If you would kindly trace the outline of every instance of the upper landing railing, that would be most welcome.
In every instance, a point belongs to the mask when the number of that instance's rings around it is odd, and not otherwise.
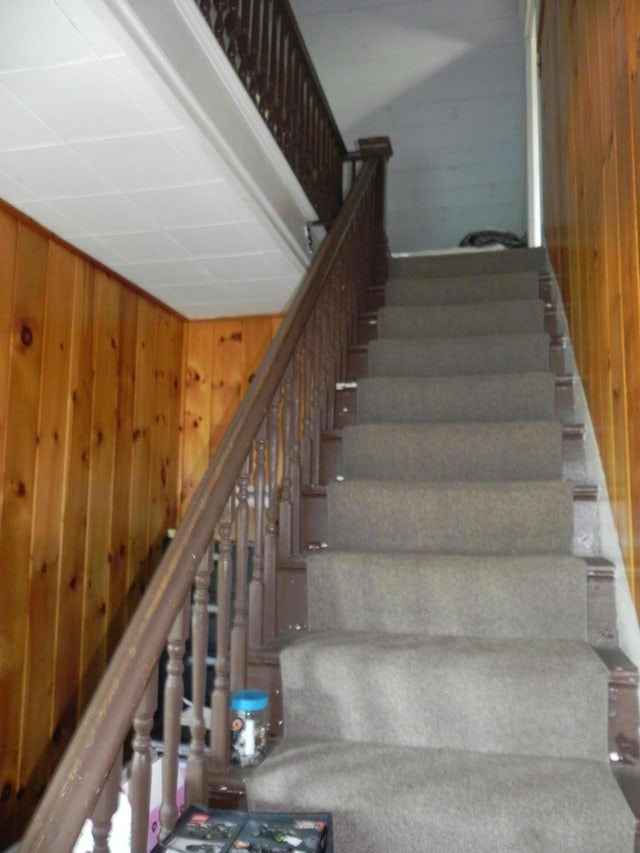
[[[347,153],[341,136],[287,0],[196,0],[204,17],[278,144],[321,221],[331,222],[342,202],[343,166]]]

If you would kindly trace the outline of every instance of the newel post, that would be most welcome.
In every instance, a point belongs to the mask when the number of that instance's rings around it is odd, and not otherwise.
[[[371,137],[358,140],[360,152],[363,160],[374,158],[378,159],[378,167],[376,177],[375,219],[375,261],[374,284],[380,286],[386,283],[388,276],[389,246],[386,230],[386,163],[393,154],[391,143],[389,137]]]

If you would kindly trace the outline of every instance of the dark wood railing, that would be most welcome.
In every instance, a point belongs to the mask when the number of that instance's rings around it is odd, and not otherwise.
[[[24,837],[22,850],[32,853],[54,849],[59,853],[72,849],[85,818],[92,816],[96,850],[108,850],[106,843],[122,773],[122,753],[125,744],[132,810],[131,851],[146,851],[152,754],[151,734],[156,709],[158,660],[166,645],[167,659],[163,709],[164,740],[162,828],[169,831],[177,817],[176,786],[183,691],[184,654],[191,621],[192,676],[189,750],[186,765],[186,799],[192,802],[207,802],[210,773],[225,773],[229,759],[229,692],[245,685],[248,656],[276,634],[278,560],[300,552],[300,509],[302,490],[317,486],[321,432],[331,426],[333,393],[337,381],[345,378],[348,349],[355,338],[358,316],[364,308],[366,287],[386,277],[386,241],[383,225],[384,166],[391,152],[387,139],[362,141],[362,165],[331,230],[320,247],[269,350],[191,502],[183,520],[100,683]],[[209,582],[216,551],[217,645],[214,685],[209,709],[205,709]],[[246,570],[250,538],[253,543],[253,570],[248,586]],[[211,741],[206,745],[206,713],[210,713]],[[235,547],[235,584],[232,554]],[[127,749],[128,732],[134,733]]]
[[[316,211],[319,220],[330,223],[342,202],[343,168],[346,152],[345,146],[310,58],[288,0],[199,0],[200,10],[271,132]]]

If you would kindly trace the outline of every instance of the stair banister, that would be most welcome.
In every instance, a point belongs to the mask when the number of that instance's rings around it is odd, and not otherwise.
[[[286,316],[189,505],[177,533],[159,565],[140,604],[132,618],[25,833],[21,847],[23,853],[50,851],[54,837],[57,853],[71,850],[87,817],[91,815],[131,727],[134,716],[138,715],[139,767],[146,768],[148,699],[155,691],[149,686],[165,643],[186,600],[203,558],[208,559],[216,528],[235,489],[256,435],[260,443],[260,431],[301,341],[308,341],[308,324],[315,307],[330,282],[332,269],[345,250],[360,254],[344,264],[345,271],[359,269],[375,275],[374,249],[383,239],[378,218],[371,234],[362,236],[372,246],[368,260],[363,246],[356,243],[353,230],[371,217],[371,206],[380,204],[370,196],[382,182],[378,175],[392,151],[387,139],[363,148],[363,166],[329,233],[318,250]],[[262,636],[249,629],[249,645],[260,642]],[[352,287],[361,285],[362,275],[352,277]],[[351,329],[355,318],[340,318]],[[362,294],[353,298],[353,306],[362,304]],[[226,728],[226,713],[222,725]]]

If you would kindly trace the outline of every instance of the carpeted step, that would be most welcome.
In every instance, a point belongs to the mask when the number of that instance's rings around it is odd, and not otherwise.
[[[522,273],[504,273],[481,276],[467,276],[435,277],[419,279],[397,279],[388,281],[385,290],[385,302],[386,306],[456,304],[510,300],[537,300],[539,296],[539,275],[536,271]]]
[[[448,853],[617,853],[634,850],[635,820],[606,763],[563,758],[481,753],[330,741],[302,743],[287,740],[247,781],[249,808],[260,810],[329,810],[333,815],[335,850],[380,853],[403,850]]]
[[[365,424],[344,428],[343,434],[344,477],[348,479],[456,481],[471,480],[499,481],[560,479],[562,475],[562,427],[559,421],[528,421],[500,423],[389,424]]]
[[[307,578],[309,607],[308,622],[310,630],[388,631],[394,633],[420,632],[427,635],[587,639],[587,567],[584,561],[571,556],[437,555],[364,551],[328,551],[312,554],[307,561]]]
[[[549,370],[549,337],[544,334],[511,334],[474,337],[449,337],[425,339],[385,339],[371,341],[369,345],[368,366],[370,376],[436,376],[502,374]]]
[[[330,547],[342,550],[423,551],[431,553],[569,554],[571,549],[573,522],[573,494],[570,486],[560,481],[483,483],[479,482],[418,483],[393,481],[354,480],[329,484],[327,488]]]
[[[607,759],[608,669],[586,642],[566,640],[430,636],[376,632],[330,632],[303,635],[281,652],[281,670],[284,687],[286,737],[377,743],[393,743],[404,746],[461,749],[483,752],[562,756],[595,760]]]
[[[498,416],[501,421],[524,420],[548,420],[554,418],[555,398],[555,379],[548,371],[516,374],[439,377],[366,377],[358,380],[357,393],[358,423],[383,423],[495,421]]]
[[[548,266],[545,249],[534,248],[505,251],[463,251],[448,253],[422,255],[418,254],[392,257],[389,264],[389,279],[406,278],[481,275],[516,272],[545,272]]]
[[[381,308],[378,313],[377,338],[477,337],[491,335],[544,333],[544,305],[541,301],[517,300],[485,303],[473,303],[461,305],[404,305]]]

